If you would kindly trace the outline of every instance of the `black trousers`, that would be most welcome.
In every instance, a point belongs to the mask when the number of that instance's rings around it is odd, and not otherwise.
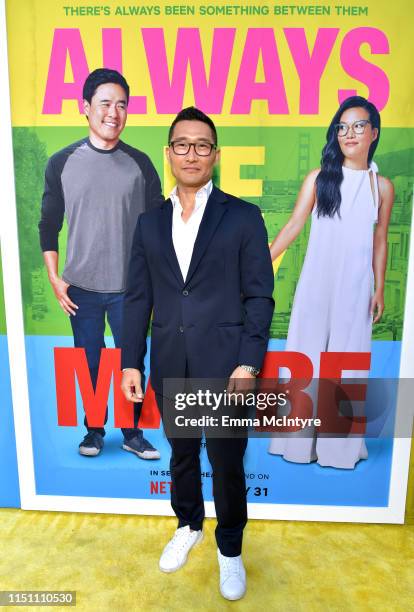
[[[239,438],[217,438],[206,436],[207,455],[213,470],[213,494],[217,520],[217,526],[215,532],[218,547],[223,555],[231,557],[241,555],[243,530],[247,522],[246,486],[243,459],[247,445],[247,437]],[[172,485],[171,492],[171,505],[178,519],[178,527],[189,525],[192,530],[200,530],[205,516],[201,477],[200,455],[201,437],[196,438],[167,438],[171,447],[170,469]],[[156,393],[157,404],[161,414],[172,407],[168,408],[169,400]]]

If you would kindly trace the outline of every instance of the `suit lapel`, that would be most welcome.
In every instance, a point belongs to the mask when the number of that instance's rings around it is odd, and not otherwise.
[[[214,186],[208,200],[195,242],[191,260],[185,284],[188,284],[197,268],[213,236],[216,229],[227,209],[224,205],[227,199],[226,195]]]
[[[169,199],[164,202],[161,218],[161,227],[162,249],[170,266],[172,271],[181,285],[185,284],[182,276],[172,240],[172,213],[173,211],[171,199]]]

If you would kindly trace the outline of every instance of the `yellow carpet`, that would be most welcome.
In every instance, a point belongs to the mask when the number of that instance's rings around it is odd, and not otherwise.
[[[258,521],[249,521],[244,543],[244,558],[248,576],[248,593],[240,602],[226,602],[218,593],[218,572],[214,539],[215,520],[206,521],[204,541],[191,552],[187,565],[176,574],[164,575],[157,568],[160,551],[175,528],[175,519],[147,517],[39,512],[4,509],[0,511],[0,590],[77,590],[77,610],[100,611],[153,611],[240,610],[297,612],[328,611],[414,611],[414,526],[336,524]],[[46,610],[39,607],[31,607],[26,610]]]
[[[407,492],[406,506],[406,510],[405,519],[406,523],[414,524],[414,436],[413,436],[411,444],[410,462],[408,483]]]

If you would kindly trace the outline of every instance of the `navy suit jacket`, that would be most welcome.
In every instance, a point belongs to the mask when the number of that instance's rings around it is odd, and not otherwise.
[[[133,241],[124,306],[122,352],[122,367],[138,368],[142,374],[148,324],[152,313],[150,370],[152,385],[155,391],[162,394],[163,378],[227,378],[240,363],[260,368],[266,352],[274,304],[273,298],[274,278],[266,231],[259,207],[224,193],[213,186],[198,232],[187,277],[183,279],[172,242],[172,202],[168,200],[160,207],[144,213],[139,217]]]

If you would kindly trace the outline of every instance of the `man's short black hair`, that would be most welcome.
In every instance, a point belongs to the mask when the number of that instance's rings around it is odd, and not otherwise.
[[[175,125],[181,121],[199,121],[207,124],[210,128],[212,132],[213,136],[214,144],[217,145],[217,133],[216,128],[212,120],[207,115],[197,108],[193,106],[184,109],[179,112],[173,121],[170,127],[168,137],[168,143],[170,143]]]
[[[104,68],[98,68],[89,74],[83,86],[83,99],[87,100],[90,104],[93,96],[99,86],[108,83],[112,83],[120,85],[124,89],[127,99],[127,103],[129,100],[129,86],[125,78],[118,71]]]

